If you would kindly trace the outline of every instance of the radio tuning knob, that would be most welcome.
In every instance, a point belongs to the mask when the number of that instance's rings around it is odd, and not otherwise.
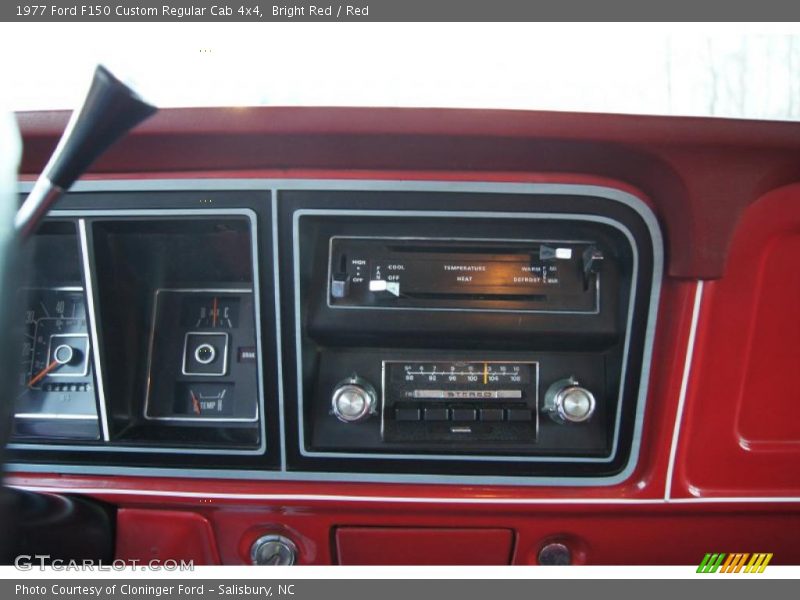
[[[337,383],[334,389],[331,401],[333,414],[341,421],[347,423],[355,423],[365,420],[377,412],[377,395],[374,388],[370,383],[356,375]]]
[[[596,401],[594,395],[587,389],[581,386],[578,381],[571,377],[554,382],[545,392],[544,409],[554,421],[562,424],[569,423],[579,423],[587,421],[592,417],[596,407]]]

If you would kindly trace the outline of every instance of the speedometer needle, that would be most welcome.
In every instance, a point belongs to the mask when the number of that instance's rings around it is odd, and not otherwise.
[[[47,375],[54,370],[63,364],[56,360],[53,361],[33,377],[31,379],[28,383],[28,387],[31,387],[37,383],[41,380]]]

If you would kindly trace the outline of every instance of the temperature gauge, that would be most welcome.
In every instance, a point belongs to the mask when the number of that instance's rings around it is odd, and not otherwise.
[[[185,382],[177,384],[176,399],[173,418],[178,419],[200,419],[229,418],[234,414],[234,385],[230,383],[192,383]]]

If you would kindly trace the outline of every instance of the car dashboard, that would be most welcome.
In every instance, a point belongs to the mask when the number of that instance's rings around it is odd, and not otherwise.
[[[777,563],[798,561],[797,401],[775,374],[788,371],[798,355],[790,340],[800,288],[796,276],[798,128],[795,124],[466,109],[169,109],[136,130],[63,197],[24,249],[22,279],[16,298],[21,361],[15,386],[12,435],[6,458],[9,484],[24,490],[85,496],[115,507],[117,558],[167,557],[211,564],[256,563],[265,543],[279,542],[298,564],[676,564],[701,558],[710,549],[768,548]],[[21,199],[67,121],[64,113],[20,114],[25,146]]]

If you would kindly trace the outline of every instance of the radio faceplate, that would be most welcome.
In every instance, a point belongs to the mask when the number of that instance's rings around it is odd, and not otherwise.
[[[384,442],[407,442],[430,446],[451,443],[470,445],[488,442],[528,445],[536,443],[538,419],[538,362],[475,360],[457,361],[382,361],[381,435]]]

